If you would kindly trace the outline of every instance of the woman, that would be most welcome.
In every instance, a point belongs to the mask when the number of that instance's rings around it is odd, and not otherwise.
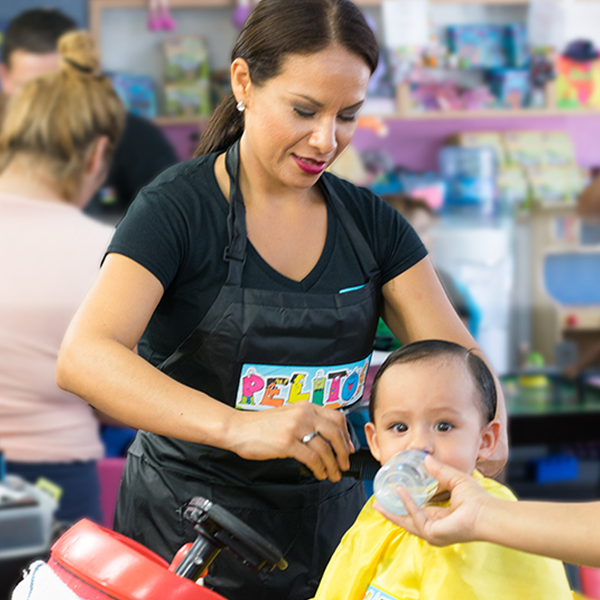
[[[436,507],[419,508],[405,490],[399,490],[409,515],[392,515],[376,504],[377,509],[389,520],[436,546],[440,546],[473,541],[491,542],[526,552],[551,557],[568,563],[600,568],[600,549],[596,541],[597,524],[600,520],[600,502],[570,503],[527,501],[512,502],[491,497],[473,477],[441,463],[429,456],[425,460],[428,469],[443,487],[451,491],[451,506],[446,508]]]
[[[371,194],[323,172],[350,142],[369,79],[377,64],[378,46],[360,11],[349,0],[262,0],[248,18],[233,49],[231,71],[233,93],[216,111],[193,161],[167,171],[142,192],[117,230],[97,282],[68,331],[58,367],[58,383],[114,417],[141,430],[129,454],[116,515],[116,528],[168,558],[195,533],[181,518],[181,509],[193,496],[202,495],[229,509],[279,546],[291,566],[261,578],[222,554],[204,582],[228,598],[306,598],[312,596],[330,555],[366,500],[361,483],[341,478],[353,449],[343,414],[330,408],[346,408],[360,399],[380,312],[401,341],[439,337],[475,346],[444,295],[420,241],[401,216]]]
[[[101,521],[99,490],[96,462],[103,454],[96,418],[90,406],[58,388],[55,382],[55,364],[64,332],[96,276],[102,256],[114,230],[89,219],[81,211],[103,181],[124,121],[124,110],[108,79],[97,75],[98,59],[88,33],[72,32],[60,38],[59,51],[62,59],[60,71],[29,81],[7,106],[0,141],[0,335],[0,447],[7,458],[7,470],[35,483],[39,477],[45,477],[63,489],[57,516],[61,520],[73,522],[83,517]]]

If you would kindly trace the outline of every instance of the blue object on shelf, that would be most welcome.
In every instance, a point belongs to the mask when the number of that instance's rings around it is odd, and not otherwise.
[[[439,159],[441,175],[447,186],[445,202],[447,208],[465,207],[476,210],[482,214],[491,214],[494,210],[497,191],[496,180],[496,154],[494,149],[490,147],[469,147],[447,146],[440,150]]]
[[[499,106],[512,109],[528,106],[531,92],[530,75],[528,69],[495,69],[488,72],[488,79],[491,91],[497,99]]]
[[[488,24],[469,24],[465,25],[448,26],[447,31],[447,39],[450,52],[458,57],[460,66],[464,68],[492,68],[503,67],[507,65],[507,60],[505,48],[505,31],[503,26]]]
[[[401,183],[397,176],[392,171],[378,176],[369,186],[372,192],[378,195],[391,194],[398,193],[402,191]]]
[[[579,465],[576,457],[564,454],[557,454],[532,460],[529,463],[530,472],[534,480],[538,483],[549,483],[576,479],[579,475]]]
[[[127,111],[132,113],[137,116],[149,119],[157,117],[158,113],[157,96],[154,80],[149,76],[120,73],[112,73],[110,78],[114,88],[124,104]]]
[[[579,252],[562,252],[560,253],[549,253],[545,256],[543,264],[543,280],[545,289],[548,295],[563,306],[591,306],[600,304],[600,280],[597,275],[600,271],[600,253],[594,252],[585,253]]]
[[[529,47],[527,33],[527,26],[522,23],[513,23],[505,26],[505,46],[508,63],[512,68],[522,68],[528,66],[530,61]]]

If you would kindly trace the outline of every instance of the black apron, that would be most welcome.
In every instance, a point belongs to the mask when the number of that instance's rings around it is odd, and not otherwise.
[[[231,183],[228,223],[229,244],[223,258],[229,263],[227,279],[213,305],[192,333],[159,368],[178,381],[238,409],[259,410],[303,399],[335,408],[348,407],[361,399],[379,315],[381,298],[380,272],[371,250],[353,220],[324,177],[319,183],[331,210],[348,235],[364,273],[364,284],[339,293],[323,294],[283,292],[241,287],[247,243],[244,203],[238,185],[239,147],[238,141],[227,151],[226,164]],[[316,480],[305,466],[291,458],[251,462],[222,449],[140,431],[130,450],[120,490],[114,529],[143,543],[170,561],[180,546],[196,538],[193,529],[182,518],[182,509],[192,497],[202,495],[232,512],[280,548],[289,564],[288,569],[258,576],[223,551],[211,567],[204,584],[230,599],[283,599],[304,600],[313,596],[329,558],[365,502],[363,483],[344,477],[340,483]]]

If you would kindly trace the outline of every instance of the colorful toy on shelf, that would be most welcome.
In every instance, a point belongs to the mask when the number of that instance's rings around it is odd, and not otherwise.
[[[447,146],[440,149],[439,156],[440,171],[447,188],[445,203],[446,208],[452,211],[465,211],[469,213],[484,215],[490,215],[494,212],[496,197],[496,180],[497,162],[494,148],[484,147],[476,147],[466,148],[454,146]]]
[[[520,69],[494,69],[489,72],[488,77],[491,91],[497,99],[498,106],[503,108],[516,109],[528,106],[531,89],[530,84],[530,75],[528,70]]]
[[[149,0],[148,27],[149,31],[170,31],[175,29],[176,23],[169,10],[169,0]]]
[[[588,171],[578,166],[573,143],[568,133],[560,131],[541,132],[535,131],[510,131],[505,133],[485,132],[473,132],[456,135],[449,138],[448,143],[465,148],[484,146],[492,148],[496,155],[498,167],[497,183],[499,200],[504,208],[510,208],[514,206],[529,208],[533,200],[545,203],[572,203],[588,182],[590,175]]]
[[[128,111],[134,114],[148,119],[155,118],[158,114],[156,89],[154,80],[149,76],[116,73],[111,75],[110,78],[115,89]]]
[[[544,138],[542,133],[533,131],[514,131],[503,134],[503,140],[506,150],[506,154],[509,164],[525,167],[536,166],[545,164],[545,157]]]
[[[485,146],[493,148],[496,156],[497,163],[500,165],[506,164],[506,155],[501,133],[491,131],[491,132],[482,131],[480,132],[466,132],[451,136],[448,140],[448,145],[457,145],[463,147],[476,147]]]
[[[207,117],[211,115],[210,86],[208,82],[199,82],[191,85],[165,85],[165,111],[168,116],[189,117]]]
[[[565,132],[550,132],[540,133],[542,147],[544,151],[544,163],[548,165],[573,165],[577,164],[573,142],[569,134]]]
[[[546,388],[549,384],[549,380],[547,376],[543,374],[539,374],[539,370],[545,369],[545,361],[543,355],[538,352],[529,352],[526,358],[526,361],[522,373],[518,378],[518,383],[521,388]],[[531,374],[527,374],[528,370],[532,372]]]
[[[508,65],[513,68],[518,69],[528,66],[530,59],[528,44],[527,29],[526,25],[519,23],[506,25],[504,29],[504,39],[506,56]]]
[[[165,59],[165,79],[168,84],[190,84],[208,80],[210,76],[207,45],[204,37],[195,35],[183,35],[164,39],[163,48]]]
[[[206,41],[202,36],[186,35],[165,39],[163,47],[165,58],[165,110],[168,116],[209,116],[212,110],[209,62]]]
[[[510,210],[514,207],[526,204],[530,197],[530,190],[529,181],[524,170],[517,166],[503,166],[499,171],[497,180],[498,194],[498,200],[504,209]]]
[[[446,185],[437,172],[414,172],[403,170],[398,170],[398,179],[400,183],[401,192],[413,198],[421,200],[433,210],[438,211],[443,208],[444,200],[446,193]]]
[[[481,25],[464,25],[448,26],[447,31],[448,46],[451,53],[457,55],[460,67],[465,68],[496,68],[508,66],[505,51],[505,35],[503,26],[483,24]]]
[[[557,76],[556,83],[556,103],[559,108],[600,108],[600,60],[596,59],[585,62],[580,62],[561,56],[556,61]]]
[[[530,104],[532,107],[541,108],[548,105],[547,90],[548,84],[556,78],[556,74],[554,50],[550,49],[539,49],[531,52],[529,66],[531,86],[531,95]]]
[[[562,202],[574,202],[574,196],[570,193],[572,185],[570,181],[572,177],[570,171],[572,167],[566,165],[550,167],[542,166],[532,167],[527,170],[527,176],[530,182],[532,199],[545,203]]]
[[[451,81],[417,83],[411,84],[411,101],[416,111],[427,112],[441,111],[482,110],[488,108],[495,102],[495,98],[485,86],[463,87]]]

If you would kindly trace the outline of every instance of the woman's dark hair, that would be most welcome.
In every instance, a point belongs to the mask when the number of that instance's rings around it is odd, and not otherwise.
[[[378,385],[383,374],[393,365],[403,364],[431,359],[437,357],[446,357],[465,361],[480,397],[484,420],[486,424],[494,419],[497,406],[497,398],[496,383],[490,370],[484,361],[471,350],[452,342],[440,340],[424,340],[409,344],[400,348],[389,355],[380,368],[374,378],[370,396],[369,413],[370,421],[374,423],[374,416]]]
[[[335,42],[350,52],[363,58],[373,74],[377,66],[379,50],[375,37],[359,9],[349,0],[261,0],[248,17],[235,43],[231,57],[232,63],[237,57],[247,61],[251,82],[259,87],[280,73],[284,59],[291,54],[309,55],[323,50]],[[231,94],[215,109],[194,156],[199,156],[213,152],[222,152],[242,136],[244,128],[244,114],[236,109],[236,98]]]

